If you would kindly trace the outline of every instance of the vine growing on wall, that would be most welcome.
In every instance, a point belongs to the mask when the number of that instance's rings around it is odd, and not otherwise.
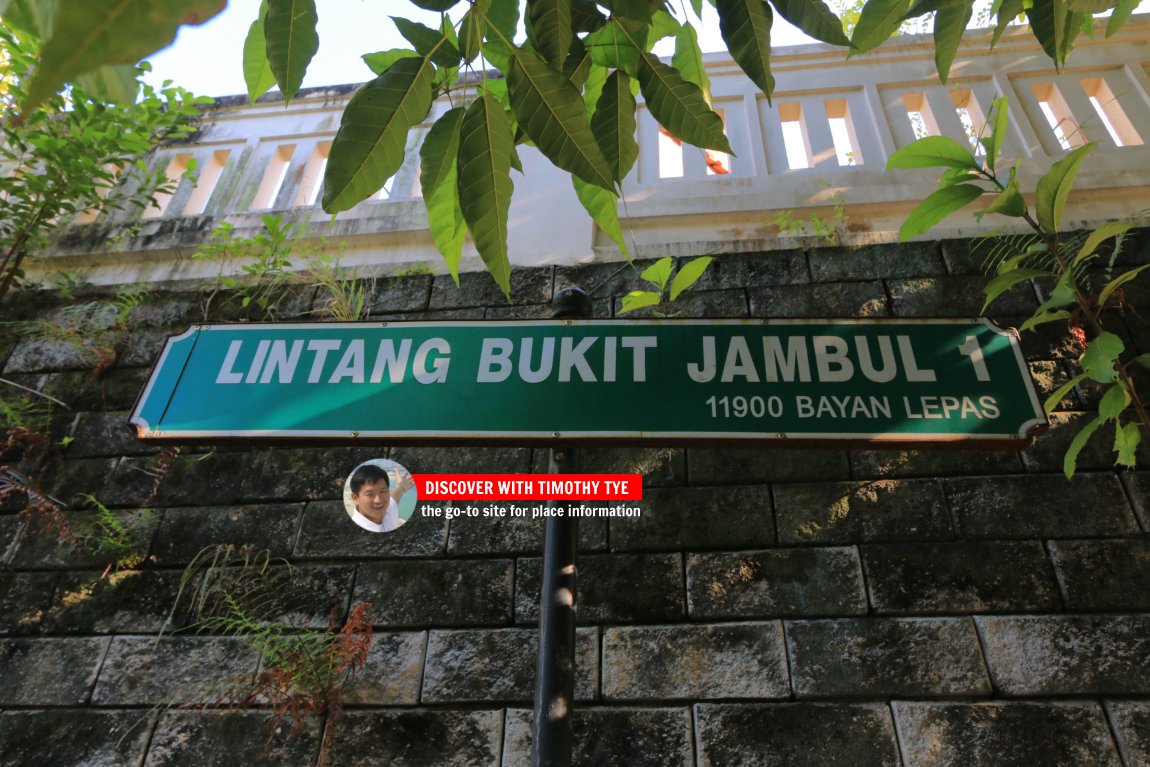
[[[1007,98],[995,99],[985,135],[978,138],[985,155],[980,160],[965,145],[944,136],[925,137],[895,152],[888,161],[887,169],[945,167],[937,189],[913,210],[899,230],[903,240],[926,232],[947,216],[993,193],[992,201],[975,215],[997,214],[1021,220],[1033,231],[1032,237],[1002,239],[991,260],[994,274],[985,287],[984,311],[998,297],[1021,283],[1038,279],[1046,298],[1020,328],[1024,332],[1048,323],[1066,323],[1069,335],[1081,348],[1074,375],[1046,398],[1045,409],[1050,414],[1074,388],[1093,382],[1104,387],[1097,413],[1075,436],[1064,457],[1064,473],[1072,478],[1080,452],[1099,430],[1110,432],[1117,465],[1135,466],[1137,447],[1150,429],[1146,392],[1140,389],[1135,373],[1137,368],[1150,369],[1150,354],[1132,355],[1110,321],[1124,310],[1122,289],[1150,267],[1147,263],[1122,271],[1115,269],[1125,233],[1147,221],[1127,220],[1104,223],[1077,243],[1061,235],[1065,208],[1078,173],[1096,145],[1088,142],[1056,161],[1035,185],[1033,210],[1018,185],[1019,163],[1004,170],[999,163],[1008,120]]]

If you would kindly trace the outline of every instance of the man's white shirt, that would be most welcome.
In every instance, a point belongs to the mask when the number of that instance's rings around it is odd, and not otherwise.
[[[389,498],[389,503],[387,509],[384,514],[381,523],[377,524],[360,513],[358,509],[353,509],[352,516],[352,520],[363,529],[373,532],[386,532],[394,530],[400,526],[400,522],[398,512],[398,508],[394,498]]]

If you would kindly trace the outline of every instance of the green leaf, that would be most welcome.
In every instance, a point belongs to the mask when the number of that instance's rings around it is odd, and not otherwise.
[[[421,161],[420,180],[423,198],[428,214],[429,227],[438,249],[444,257],[450,273],[458,286],[458,269],[466,236],[466,227],[460,204],[457,186],[460,132],[465,109],[456,106],[444,113],[429,131],[420,150]]]
[[[1023,217],[1027,210],[1026,203],[1020,191],[1016,180],[1012,176],[1006,188],[998,194],[989,206],[983,210],[981,214],[1000,214],[1012,217]]]
[[[85,0],[69,4],[66,14],[61,12],[53,25],[51,37],[44,42],[37,68],[21,106],[22,112],[29,112],[58,90],[64,83],[107,64],[133,64],[172,42],[181,24],[199,25],[224,9],[225,0],[184,0],[180,3],[169,0]]]
[[[1026,10],[1032,33],[1060,72],[1063,68],[1074,38],[1081,29],[1081,15],[1073,12],[1069,8],[1066,0],[1035,0]]]
[[[515,50],[507,74],[508,87],[512,110],[520,125],[544,155],[558,167],[576,175],[588,182],[609,189],[614,188],[608,165],[594,137],[580,94],[571,83],[558,72],[529,53]]]
[[[403,162],[408,131],[423,120],[430,111],[432,95],[433,66],[427,58],[402,58],[394,63],[382,74],[359,89],[352,97],[342,115],[340,128],[333,141],[323,186],[323,209],[330,214],[346,210],[375,192],[395,173]]]
[[[573,37],[570,0],[532,0],[527,5],[528,23],[531,37],[542,58],[558,70],[561,66],[567,55]]]
[[[996,16],[996,23],[991,43],[991,49],[995,46],[1003,33],[1008,27],[1009,23],[1023,13],[1024,9],[1024,0],[1003,0],[998,8]]]
[[[40,40],[46,40],[52,33],[58,13],[60,4],[59,0],[12,0],[0,4],[0,16],[8,27],[28,33]]]
[[[868,0],[864,5],[850,40],[855,50],[850,54],[867,52],[889,39],[897,30],[910,7],[910,0]]]
[[[508,214],[514,186],[510,176],[511,158],[514,147],[513,133],[502,106],[488,95],[484,94],[473,101],[466,111],[461,126],[458,177],[459,199],[463,214],[477,249],[489,271],[506,296],[510,297],[510,265],[507,248]]]
[[[447,12],[457,4],[460,0],[411,0],[412,3],[418,7],[435,12]]]
[[[997,275],[985,286],[984,291],[986,298],[981,311],[985,312],[988,306],[997,298],[1016,285],[1030,279],[1048,276],[1048,272],[1044,270],[1023,268],[1013,270]]]
[[[624,314],[642,308],[658,305],[661,301],[661,294],[649,291],[633,291],[623,297],[618,314]]]
[[[631,91],[630,78],[624,73],[616,71],[611,73],[604,85],[590,124],[595,139],[602,151],[614,180],[621,181],[630,171],[638,156],[639,149],[635,138],[636,128],[635,112],[637,103]]]
[[[584,44],[594,63],[600,66],[621,70],[632,76],[638,76],[639,58],[646,40],[646,29],[632,28],[632,21],[625,27],[621,20],[614,18],[611,22],[584,38]]]
[[[1126,272],[1108,283],[1099,294],[1098,303],[1100,307],[1104,307],[1107,302],[1112,296],[1114,292],[1133,279],[1146,269],[1150,267],[1150,263]]]
[[[136,67],[129,65],[108,65],[79,76],[75,80],[76,84],[92,98],[127,106],[135,104],[139,89],[138,74]]]
[[[595,3],[590,0],[570,0],[571,4],[572,26],[574,32],[594,32],[607,23],[607,18],[600,12]]]
[[[964,33],[973,13],[973,4],[967,0],[952,0],[943,4],[937,12],[934,21],[934,38],[936,70],[942,84],[947,84],[950,68],[959,47]]]
[[[851,43],[844,32],[841,19],[821,0],[772,0],[771,4],[782,17],[809,36],[818,40],[842,47],[850,47]]]
[[[598,227],[613,240],[626,259],[630,261],[631,257],[623,234],[618,216],[617,205],[618,200],[615,193],[585,182],[573,175],[571,178],[579,201]]]
[[[771,44],[770,38],[772,22],[772,14],[769,6],[762,0],[715,0],[715,6],[720,22],[720,32],[732,57],[747,75],[765,94],[769,103],[774,90],[774,80],[769,67]]]
[[[995,99],[992,103],[991,133],[985,140],[984,146],[987,152],[986,159],[987,167],[993,172],[996,161],[1004,141],[1008,127],[1008,100],[1006,96],[1002,96]],[[1011,176],[1012,182],[1014,175],[1013,170]]]
[[[1116,425],[1114,449],[1118,454],[1116,464],[1133,468],[1136,464],[1136,452],[1141,440],[1141,431],[1136,421],[1122,425]]]
[[[286,102],[295,96],[302,83],[309,64],[319,47],[319,39],[316,30],[318,17],[314,0],[268,0],[268,9],[264,19],[265,42],[268,62]]]
[[[705,97],[709,99],[710,89],[710,82],[706,71],[702,53],[694,27],[689,24],[683,24],[675,35],[675,50],[672,60],[672,66],[679,71],[683,78],[699,87]]]
[[[664,257],[645,269],[640,275],[642,279],[657,286],[660,296],[664,292],[673,268],[673,259],[670,257]]]
[[[392,49],[388,50],[365,54],[360,57],[377,76],[384,73],[389,67],[397,61],[404,58],[422,58],[418,53],[413,50],[407,49]]]
[[[668,37],[675,37],[683,26],[676,19],[664,10],[656,10],[652,17],[652,21],[648,31],[647,39],[645,50],[651,51],[657,42]]]
[[[258,18],[251,23],[243,48],[243,73],[250,103],[254,102],[276,84],[276,79],[267,58],[264,22],[267,6],[267,0],[261,2]]]
[[[1056,389],[1044,402],[1044,412],[1048,414],[1052,413],[1075,386],[1076,386],[1088,378],[1085,374],[1081,374],[1074,377]]]
[[[1072,479],[1076,468],[1077,457],[1095,431],[1103,424],[1103,419],[1095,418],[1083,427],[1075,436],[1064,456],[1063,468],[1066,479]]]
[[[621,17],[638,22],[647,26],[651,21],[656,5],[648,0],[599,0],[599,4],[609,8],[614,16]]]
[[[1101,383],[1113,383],[1118,376],[1115,366],[1115,362],[1124,349],[1124,344],[1119,337],[1109,332],[1103,332],[1091,341],[1088,347],[1079,360],[1079,364],[1086,376]]]
[[[929,230],[947,216],[974,201],[983,193],[983,189],[971,184],[959,184],[936,190],[912,211],[900,229],[900,239],[904,241]]]
[[[479,55],[483,47],[483,38],[486,32],[487,20],[486,16],[489,0],[476,0],[463,17],[459,32],[459,46],[462,58],[468,63],[474,61]]]
[[[1085,156],[1096,149],[1097,143],[1089,143],[1074,150],[1053,165],[1050,169],[1038,182],[1036,190],[1036,214],[1038,222],[1045,232],[1052,234],[1058,232],[1062,214],[1077,174]]]
[[[486,14],[487,24],[500,32],[508,40],[512,40],[516,35],[519,19],[519,0],[490,0]]]
[[[601,96],[602,90],[611,71],[606,67],[600,66],[596,64],[592,64],[586,81],[583,90],[583,99],[586,110],[589,114],[593,113]]]
[[[1119,1],[1109,19],[1105,36],[1110,38],[1123,26],[1133,13],[1141,0],[1121,0]]]
[[[391,18],[401,35],[410,42],[418,53],[423,56],[430,56],[432,62],[441,67],[451,67],[459,64],[461,59],[461,53],[442,32],[404,18],[392,16]]]
[[[913,143],[899,149],[888,160],[886,169],[902,168],[947,167],[977,170],[981,168],[981,164],[967,148],[950,138],[943,136],[929,136],[917,140]]]
[[[1105,420],[1115,420],[1129,404],[1132,399],[1121,383],[1117,383],[1108,389],[1099,402],[1099,416]]]
[[[640,87],[648,108],[657,121],[676,137],[695,146],[713,149],[734,155],[723,130],[723,120],[710,108],[698,87],[682,79],[677,71],[661,62],[653,54],[643,53],[640,58],[639,73]]]
[[[1060,310],[1056,311],[1048,311],[1034,314],[1023,323],[1020,328],[1020,332],[1025,332],[1033,329],[1040,325],[1061,320],[1068,319],[1072,316],[1070,312],[1065,310]]]
[[[672,281],[670,289],[669,300],[673,302],[682,292],[690,287],[701,278],[707,268],[714,259],[709,256],[702,256],[692,260],[680,268]]]
[[[1107,240],[1124,233],[1136,225],[1134,221],[1112,221],[1104,224],[1092,231],[1077,254],[1072,263],[1072,268],[1076,268],[1087,259],[1094,255],[1100,245]]]

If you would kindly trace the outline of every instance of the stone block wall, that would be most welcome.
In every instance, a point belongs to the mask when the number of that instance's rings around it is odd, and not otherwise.
[[[644,474],[641,517],[581,522],[576,749],[578,765],[905,765],[1150,765],[1150,468],[1116,472],[1102,444],[1085,451],[1077,478],[1064,480],[1060,460],[1074,427],[1099,393],[1082,389],[1068,397],[1049,434],[1026,452],[586,448],[584,470]],[[254,546],[293,563],[306,598],[275,605],[278,618],[319,629],[365,600],[375,632],[368,663],[347,690],[330,758],[331,765],[526,765],[529,761],[542,524],[528,519],[415,519],[393,535],[371,536],[350,524],[340,502],[342,477],[360,461],[386,454],[416,472],[524,472],[545,470],[546,450],[513,447],[159,448],[139,444],[125,420],[164,338],[201,319],[203,294],[188,286],[155,292],[120,323],[109,295],[18,294],[1,306],[4,321],[74,321],[77,312],[91,318],[82,338],[63,338],[28,324],[0,341],[2,377],[62,399],[50,423],[57,457],[36,477],[80,537],[97,523],[91,496],[138,532],[147,557],[138,568],[105,574],[102,562],[62,540],[45,519],[20,513],[25,500],[17,491],[0,508],[0,765],[148,765],[311,764],[330,723],[313,718],[295,738],[284,725],[269,734],[267,710],[209,707],[211,681],[251,678],[261,655],[237,637],[175,631],[156,641],[175,602],[184,569],[204,547],[219,543]],[[982,302],[978,264],[964,241],[847,249],[834,247],[720,256],[702,281],[678,302],[685,316],[976,316]],[[372,288],[372,316],[381,319],[548,318],[553,293],[575,282],[594,292],[596,316],[612,317],[623,294],[640,286],[636,271],[618,264],[516,270],[509,305],[485,274],[463,274],[461,287],[429,274],[379,280]],[[1023,347],[1041,391],[1052,391],[1077,353],[1051,331],[1024,336]],[[1129,289],[1128,347],[1150,352],[1150,294]],[[1038,305],[1042,286],[1026,284],[996,302],[989,314],[1012,325]],[[284,316],[310,317],[316,291],[301,287],[282,307]],[[1150,259],[1150,239],[1144,237],[1126,258]]]

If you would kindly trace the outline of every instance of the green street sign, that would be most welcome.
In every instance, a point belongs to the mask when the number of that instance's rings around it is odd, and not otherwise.
[[[422,322],[199,325],[168,341],[131,417],[142,439],[156,441],[281,440],[415,444],[511,443],[548,445],[556,442],[658,444],[800,442],[902,446],[960,442],[965,446],[1025,446],[1031,434],[1047,425],[1014,332],[977,320],[557,320],[514,322]]]

